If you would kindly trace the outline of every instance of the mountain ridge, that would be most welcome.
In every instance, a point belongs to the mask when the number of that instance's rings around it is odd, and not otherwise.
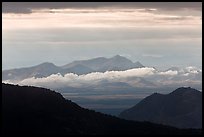
[[[137,135],[154,134],[201,134],[201,130],[191,129],[179,129],[172,127],[149,123],[150,122],[138,122],[123,120],[115,117],[90,110],[82,108],[75,103],[69,100],[65,100],[61,94],[51,90],[43,88],[39,88],[30,86],[21,86],[6,84],[2,83],[2,117],[3,121],[2,126],[3,135],[104,135],[111,134],[120,135],[133,134]]]
[[[131,120],[146,121],[150,121],[150,122],[162,124],[174,126],[180,128],[202,128],[202,92],[199,91],[189,87],[181,87],[168,94],[165,94],[155,93],[147,97],[131,108],[128,109],[120,113],[119,117]]]
[[[32,66],[30,67],[16,68],[2,71],[2,80],[11,80],[9,79],[16,80],[21,80],[27,78],[33,77],[38,78],[50,76],[51,74],[55,74],[59,73],[63,75],[69,73],[74,73],[78,75],[87,74],[93,72],[100,72],[111,71],[126,70],[132,68],[136,68],[145,67],[139,62],[133,63],[132,61],[122,56],[118,55],[115,56],[111,58],[100,57],[86,60],[78,60],[62,66],[57,66],[54,64],[50,62],[45,62],[38,65]]]

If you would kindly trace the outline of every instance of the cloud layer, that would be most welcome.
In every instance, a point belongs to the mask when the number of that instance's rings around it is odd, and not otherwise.
[[[201,2],[181,2],[183,3],[177,2],[132,2],[126,2],[128,3],[120,2],[39,2],[14,2],[3,2],[2,7],[3,7],[2,10],[3,13],[31,13],[32,11],[32,9],[55,9],[74,8],[80,8],[78,9],[85,8],[90,8],[109,7],[116,7],[135,8],[149,8],[153,9],[153,8],[157,9],[170,10],[174,10],[185,9],[185,8],[197,10],[202,10],[202,6]]]
[[[2,31],[3,69],[7,69],[16,67],[27,66],[47,61],[52,62],[58,65],[80,59],[96,57],[100,56],[109,57],[116,54],[129,54],[133,60],[138,60],[152,66],[156,64],[161,64],[155,67],[171,65],[176,66],[187,66],[191,65],[200,67],[201,61],[202,37],[202,3],[141,3],[83,3],[21,3],[2,3]],[[167,65],[165,59],[169,61]],[[30,13],[28,14],[21,14],[23,13]]]
[[[123,71],[109,71],[102,73],[104,72],[95,72],[83,75],[78,75],[71,73],[65,74],[64,76],[58,73],[59,74],[53,74],[47,77],[39,78],[34,78],[34,77],[22,80],[23,81],[2,81],[6,83],[11,83],[23,85],[27,85],[40,86],[54,89],[68,87],[79,87],[81,88],[89,86],[93,86],[97,87],[98,84],[99,86],[102,82],[106,81],[106,83],[120,82],[124,82],[134,87],[147,87],[178,86],[191,86],[195,85],[198,86],[199,84],[201,89],[202,79],[202,70],[195,67],[187,67],[183,69],[160,71],[157,70],[151,67],[146,67],[142,68],[139,68],[131,69]]]
[[[147,4],[143,3],[127,3],[123,4],[105,3],[97,4],[99,3],[88,3],[90,4],[82,3],[65,3],[63,4],[53,3],[3,3],[2,15],[3,19],[3,29],[23,29],[46,28],[59,28],[82,27],[87,27],[91,28],[100,27],[126,27],[147,26],[151,25],[155,26],[159,26],[164,25],[164,26],[173,25],[181,26],[190,25],[202,25],[202,18],[201,20],[202,13],[200,9],[202,10],[201,3],[181,3],[156,3],[158,4],[150,3]],[[30,13],[28,14],[21,14],[23,13]],[[174,12],[171,11],[174,10]]]

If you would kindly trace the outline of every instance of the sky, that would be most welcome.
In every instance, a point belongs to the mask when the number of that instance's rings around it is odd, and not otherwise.
[[[25,67],[36,65],[45,62],[51,62],[59,66],[69,63],[75,60],[89,59],[102,56],[107,58],[112,57],[118,54],[126,57],[134,62],[139,61],[144,65],[158,68],[159,69],[166,69],[174,66],[183,67],[194,66],[202,68],[202,2],[182,2],[178,3],[172,2],[153,2],[155,3],[132,2],[123,3],[117,2],[83,2],[57,2],[42,2],[31,2],[27,3],[23,2],[2,2],[2,70],[7,69]]]

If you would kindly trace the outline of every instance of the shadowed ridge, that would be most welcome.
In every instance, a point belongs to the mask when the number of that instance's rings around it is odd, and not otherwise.
[[[202,92],[199,91],[195,89],[188,87],[181,87],[170,93],[165,95],[161,94],[155,93],[145,98],[137,104],[131,108],[124,111],[120,113],[119,117],[126,119],[138,121],[148,121],[161,124],[174,126],[180,128],[202,128]]]
[[[3,135],[79,135],[83,134],[84,135],[88,134],[97,135],[105,135],[109,134],[122,135],[132,134],[136,135],[155,134],[200,134],[200,130],[182,130],[175,128],[147,122],[136,122],[124,120],[111,116],[90,110],[82,108],[69,100],[64,99],[59,93],[52,91],[48,89],[26,86],[21,86],[6,84],[2,84],[2,103],[3,107],[2,112],[3,118],[2,127]]]

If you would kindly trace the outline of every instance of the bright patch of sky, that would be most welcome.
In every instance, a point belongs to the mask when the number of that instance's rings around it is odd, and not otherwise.
[[[15,8],[11,7],[16,3],[3,3],[2,18],[2,52],[3,56],[2,61],[2,68],[7,69],[14,68],[37,65],[43,62],[51,62],[57,65],[63,65],[71,62],[75,60],[88,59],[101,56],[106,57],[111,57],[118,54],[126,57],[133,61],[140,61],[143,65],[148,66],[156,67],[160,69],[166,69],[173,66],[185,67],[190,66],[202,67],[202,8],[201,3],[192,3],[192,6],[185,3],[180,7],[175,5],[182,5],[178,3],[170,4],[160,3],[158,7],[153,4],[129,3],[122,7],[119,3],[101,6],[97,3],[91,8],[87,2],[86,7],[79,3],[74,3],[74,6],[63,4],[66,6],[54,6],[58,4],[45,4],[41,7],[36,3],[29,5],[26,10],[25,2],[22,9],[20,2]]]

